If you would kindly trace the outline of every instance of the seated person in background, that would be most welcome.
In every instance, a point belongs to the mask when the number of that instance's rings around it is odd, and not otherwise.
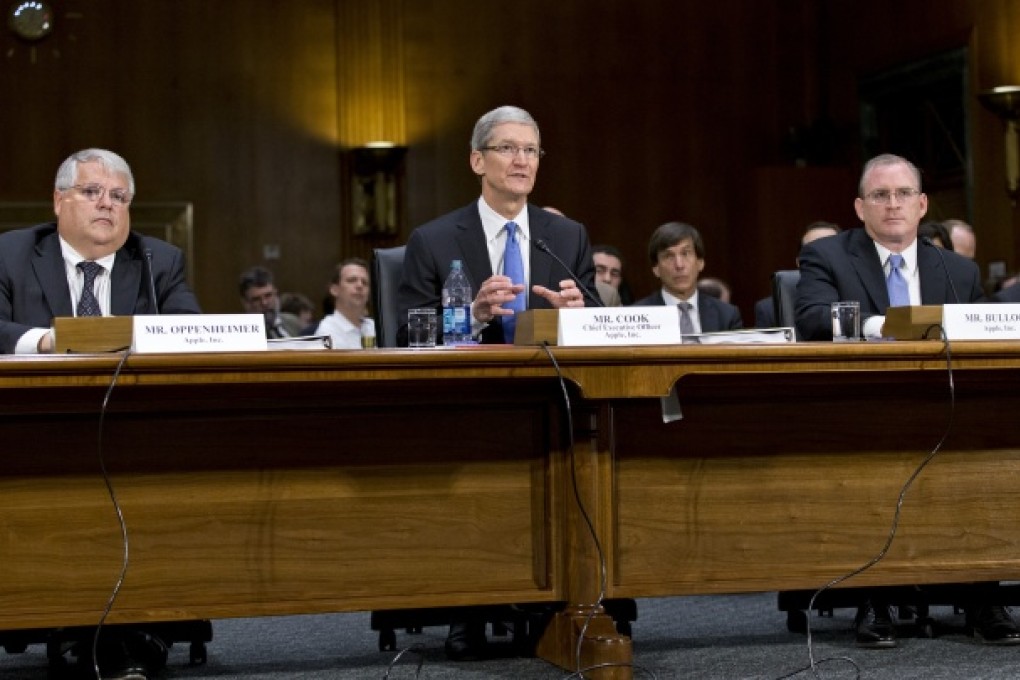
[[[942,223],[930,221],[921,224],[918,229],[918,238],[929,238],[935,245],[946,250],[954,251],[954,247],[948,230]]]
[[[697,285],[699,292],[716,298],[724,302],[731,303],[731,289],[727,283],[720,278],[708,277],[699,280]]]
[[[294,321],[289,328],[280,312],[280,300],[277,288],[274,283],[272,271],[260,266],[255,266],[243,273],[240,279],[239,288],[242,306],[246,313],[262,313],[265,318],[267,338],[274,339],[298,336],[302,330]]]
[[[953,245],[953,250],[965,258],[973,260],[976,254],[976,235],[972,226],[964,221],[957,219],[947,219],[942,223],[949,232],[949,235]]]
[[[679,222],[669,222],[658,227],[653,233],[649,242],[648,253],[653,272],[662,284],[662,289],[639,301],[634,305],[674,305],[680,307],[681,334],[686,335],[739,329],[743,327],[739,308],[709,295],[699,295],[697,284],[699,276],[705,265],[705,251],[702,237],[696,228],[688,224]]]
[[[600,282],[615,289],[619,296],[619,304],[628,305],[634,301],[626,283],[623,279],[623,266],[622,255],[616,247],[608,244],[599,244],[592,247],[595,270],[596,284]],[[610,296],[603,296],[603,300],[614,299]],[[607,306],[612,306],[607,302]]]
[[[936,252],[936,246],[925,244],[918,239],[918,226],[927,209],[927,196],[922,192],[920,171],[905,158],[885,153],[865,163],[854,205],[864,229],[851,229],[834,237],[817,240],[803,247],[800,256],[800,277],[796,303],[797,332],[804,340],[831,340],[830,303],[843,300],[859,300],[866,337],[881,337],[886,311],[890,306],[978,302],[983,294],[977,265],[952,251]],[[1020,644],[1020,633],[1006,608],[981,596],[981,588],[960,585],[969,601],[964,605],[968,625],[984,643],[1002,645]],[[863,647],[894,647],[897,643],[889,603],[878,588],[865,592],[866,601],[859,607],[855,623],[857,644]],[[951,276],[956,293],[946,278]]]
[[[280,295],[280,313],[284,320],[285,325],[292,324],[301,330],[301,335],[307,335],[306,330],[314,331],[316,309],[308,297],[300,293],[287,292]]]
[[[773,328],[780,324],[776,318],[773,296],[770,295],[757,301],[754,308],[755,318],[755,328]],[[840,233],[840,227],[834,223],[822,221],[815,221],[808,225],[805,229],[800,242],[801,247],[811,241]],[[799,259],[795,257],[795,266],[799,267]]]
[[[375,328],[374,321],[368,314],[367,308],[370,292],[370,276],[367,262],[360,258],[349,258],[339,263],[336,267],[328,290],[334,299],[334,312],[321,320],[315,332],[316,335],[330,335],[333,349],[361,349],[363,345],[363,336],[375,338]]]
[[[52,322],[54,317],[150,314],[200,314],[198,302],[186,283],[184,254],[171,244],[131,231],[129,208],[135,192],[134,178],[126,161],[111,151],[89,148],[69,156],[57,170],[53,199],[56,222],[0,234],[0,348],[4,354],[46,353],[53,350]],[[152,625],[110,625],[100,629],[95,660],[90,657],[95,629],[78,631],[72,652],[91,674],[93,661],[104,679],[144,680],[166,664],[168,644],[159,637]],[[150,299],[153,286],[157,300]]]

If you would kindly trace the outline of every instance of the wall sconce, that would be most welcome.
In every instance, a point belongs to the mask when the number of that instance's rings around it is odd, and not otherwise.
[[[1001,86],[979,93],[978,98],[985,107],[997,115],[1003,120],[1005,127],[1005,149],[1007,192],[1014,207],[1016,206],[1020,176],[1020,150],[1017,125],[1020,114],[1020,86]]]
[[[408,149],[389,142],[373,142],[350,150],[352,161],[352,185],[351,200],[353,233],[360,236],[377,235],[396,235],[399,231],[402,216],[403,202],[404,158]]]

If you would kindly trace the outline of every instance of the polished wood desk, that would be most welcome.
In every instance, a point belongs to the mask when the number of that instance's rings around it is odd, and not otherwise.
[[[601,593],[601,561],[574,499],[574,481],[603,548],[607,598],[814,588],[868,560],[884,543],[900,486],[941,436],[950,415],[946,354],[938,342],[685,347],[666,348],[552,349],[571,386],[576,444],[571,453],[560,385],[542,348],[488,347],[455,351],[290,352],[130,357],[112,391],[102,433],[102,455],[126,519],[131,546],[127,576],[109,621],[122,622],[521,602],[567,602],[539,644],[540,655],[566,668],[574,667],[578,631]],[[119,574],[123,550],[117,520],[101,476],[98,414],[119,356],[0,357],[0,629],[95,624]],[[887,558],[848,586],[1020,578],[1020,433],[1011,414],[1020,406],[1020,344],[971,342],[951,348],[956,405],[950,437],[907,497],[897,538]],[[630,644],[597,610],[582,648],[582,664],[630,661]],[[663,424],[659,400],[675,383],[684,418]],[[630,669],[616,667],[590,677],[630,678]]]

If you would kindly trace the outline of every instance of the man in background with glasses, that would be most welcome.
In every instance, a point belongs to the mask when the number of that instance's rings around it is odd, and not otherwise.
[[[796,317],[798,336],[805,340],[832,340],[830,304],[837,301],[860,301],[865,337],[880,338],[887,308],[898,305],[933,305],[976,302],[984,298],[977,265],[970,260],[918,238],[919,223],[927,211],[927,196],[922,192],[920,171],[909,160],[887,153],[869,160],[863,170],[854,209],[865,226],[805,244],[798,259],[801,275],[797,290]],[[985,644],[1004,645],[1020,644],[1020,631],[1001,602],[996,583],[959,585],[958,595],[963,599],[967,625]],[[888,596],[881,588],[861,589],[862,601],[855,621],[857,646],[872,648],[896,647],[897,641]]]
[[[460,260],[473,289],[472,335],[484,343],[512,342],[516,312],[532,308],[580,307],[594,295],[594,269],[587,232],[581,224],[528,203],[543,155],[538,126],[529,113],[517,107],[504,106],[484,114],[476,123],[471,140],[470,165],[481,184],[481,195],[475,202],[415,229],[407,243],[402,280],[398,292],[399,344],[406,345],[407,310],[422,307],[441,308],[440,293],[453,260]],[[512,246],[517,266],[506,266],[508,245]],[[570,276],[575,274],[588,291],[580,290]],[[563,263],[541,249],[543,245]]]
[[[128,164],[119,155],[103,149],[88,149],[69,156],[58,169],[53,196],[56,221],[0,235],[0,350],[4,353],[47,353],[53,350],[53,317],[200,313],[198,302],[186,282],[184,256],[180,249],[162,241],[130,231],[130,206],[136,186]]]

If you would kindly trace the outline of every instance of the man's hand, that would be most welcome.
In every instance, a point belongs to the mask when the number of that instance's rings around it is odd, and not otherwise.
[[[50,331],[43,335],[39,340],[37,344],[37,349],[40,354],[45,354],[52,353],[54,349],[53,342],[53,333]]]
[[[524,292],[524,284],[514,285],[509,277],[501,275],[494,275],[485,281],[481,286],[472,306],[474,318],[481,323],[489,323],[496,316],[505,316],[513,314],[513,310],[503,308],[502,305],[508,303],[518,294]]]
[[[560,291],[554,291],[539,285],[532,286],[532,291],[547,300],[554,308],[569,307],[584,307],[584,298],[582,293],[573,280],[566,279],[559,282]]]

